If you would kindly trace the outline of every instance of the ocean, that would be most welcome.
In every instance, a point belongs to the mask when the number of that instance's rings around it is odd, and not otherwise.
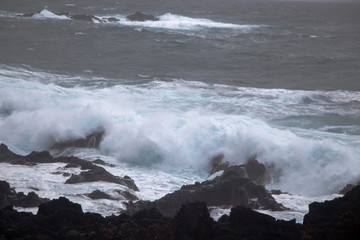
[[[360,21],[360,3],[356,1],[276,1],[216,0],[94,1],[18,1],[2,0],[0,4],[0,141],[19,154],[48,150],[55,156],[76,156],[89,160],[101,159],[116,166],[104,168],[116,176],[127,175],[134,179],[140,190],[136,194],[140,199],[155,200],[185,185],[206,180],[209,176],[209,160],[220,153],[232,164],[242,164],[252,157],[269,167],[272,180],[265,188],[288,192],[275,198],[292,210],[284,213],[268,213],[280,218],[301,221],[309,203],[334,198],[347,183],[357,183],[360,179],[360,33],[357,26]],[[18,191],[28,192],[35,188],[40,196],[53,198],[63,196],[81,204],[86,211],[92,211],[107,215],[119,213],[124,206],[122,201],[91,200],[81,194],[100,189],[110,194],[120,187],[116,184],[100,183],[64,185],[65,176],[50,174],[66,164],[43,164],[33,167],[0,163],[0,178],[9,182]],[[54,144],[81,138],[97,132],[105,132],[99,148],[67,148],[59,150],[51,148]],[[134,22],[125,19],[137,10],[158,17],[160,21]],[[95,17],[87,21],[70,18],[76,14]],[[213,215],[227,213],[228,209],[217,209]]]

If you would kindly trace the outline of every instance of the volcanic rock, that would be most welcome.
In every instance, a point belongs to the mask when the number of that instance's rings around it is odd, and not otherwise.
[[[40,198],[36,193],[32,192],[30,192],[26,195],[22,192],[17,193],[14,189],[11,189],[9,183],[5,181],[0,181],[0,209],[3,208],[7,206],[11,206],[27,208],[32,207],[37,207],[41,204],[49,201],[49,199],[45,198]]]
[[[145,14],[139,11],[134,12],[136,13],[126,16],[127,20],[134,21],[157,21],[160,19],[152,15]]]
[[[277,211],[285,210],[286,208],[276,202],[269,192],[262,186],[256,184],[248,178],[245,170],[243,166],[231,166],[225,170],[223,174],[212,180],[200,183],[196,183],[192,185],[185,185],[179,190],[169,194],[153,202],[143,201],[139,201],[135,203],[130,202],[127,209],[131,212],[144,208],[156,207],[164,216],[173,217],[184,203],[198,201],[204,202],[209,206],[228,206],[228,207],[241,205],[255,209],[267,209]]]
[[[360,233],[360,186],[356,186],[349,192],[344,195],[344,197],[321,203],[316,202],[309,204],[309,213],[304,216],[304,235],[308,236],[308,239],[345,239],[352,240],[359,239]]]
[[[88,148],[99,148],[99,146],[103,138],[104,132],[105,131],[100,131],[98,132],[94,132],[83,138],[72,139],[54,144],[52,148],[59,149],[63,149],[69,147]],[[83,15],[74,15],[77,16],[85,16]]]
[[[191,239],[209,239],[209,234],[215,222],[210,216],[206,204],[203,202],[193,202],[195,203],[190,203],[182,206],[179,211],[176,215],[174,219],[176,224],[176,228],[175,233],[176,239],[182,240]]]
[[[282,240],[300,239],[299,231],[301,226],[296,224],[295,220],[289,221],[277,220],[271,216],[256,212],[246,207],[240,206],[232,209],[229,217],[225,216],[221,217],[218,222],[211,231],[209,239],[247,239],[260,240],[273,239]]]
[[[12,164],[29,165],[33,165],[39,163],[51,163],[60,162],[67,163],[66,168],[80,167],[83,170],[88,170],[83,172],[78,175],[72,174],[70,178],[64,183],[69,184],[73,184],[87,182],[91,182],[102,181],[114,183],[118,184],[123,185],[135,191],[138,191],[138,188],[135,183],[130,177],[126,176],[122,178],[117,176],[115,176],[108,172],[103,168],[94,164],[91,162],[75,157],[58,157],[54,158],[48,151],[38,152],[33,152],[26,156],[18,155],[10,151],[6,145],[1,143],[0,146],[0,162],[4,162]]]

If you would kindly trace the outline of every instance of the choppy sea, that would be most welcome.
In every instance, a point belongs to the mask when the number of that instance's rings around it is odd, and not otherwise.
[[[27,154],[32,151],[50,150],[53,155],[77,156],[89,160],[100,158],[116,167],[104,167],[114,175],[122,176],[127,175],[134,179],[140,190],[136,195],[141,199],[154,200],[183,186],[208,179],[209,160],[221,152],[231,164],[244,164],[249,157],[256,156],[257,160],[271,168],[272,181],[265,187],[289,193],[274,197],[292,210],[281,213],[267,213],[282,219],[296,218],[300,223],[310,202],[331,199],[348,183],[358,183],[360,174],[360,35],[358,29],[360,6],[359,2],[335,1],[239,1],[232,0],[162,1],[59,1],[52,3],[47,1],[17,2],[6,0],[0,3],[0,142],[8,145],[11,150],[19,154]],[[103,183],[64,185],[65,176],[50,174],[65,164],[43,164],[31,167],[10,165],[2,163],[0,167],[0,178],[7,181],[19,191],[29,192],[36,188],[39,196],[54,198],[64,195],[81,204],[86,211],[94,211],[106,215],[119,213],[124,207],[122,201],[91,200],[81,194],[100,189],[112,195],[119,185]],[[99,149],[82,148],[50,149],[54,144],[80,138],[99,131],[105,133]],[[126,20],[126,16],[139,10],[160,18],[155,22],[133,22]],[[117,21],[81,21],[57,14],[61,12],[94,16],[99,19],[117,18]],[[215,209],[212,214],[216,218],[228,209]],[[32,12],[30,17],[19,16]]]

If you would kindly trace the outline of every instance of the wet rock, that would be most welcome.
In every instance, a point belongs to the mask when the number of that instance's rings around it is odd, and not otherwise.
[[[78,20],[92,22],[95,20],[97,21],[101,21],[101,19],[92,15],[80,14],[74,14],[76,15],[72,15],[69,17],[75,20]]]
[[[247,163],[244,166],[247,174],[250,179],[256,183],[262,185],[264,185],[270,182],[270,177],[267,173],[266,167],[263,164],[259,163],[254,157],[250,159],[249,159]]]
[[[60,199],[56,199],[49,202],[45,204],[43,204],[39,207],[38,214],[47,216],[56,214],[60,212],[73,212],[77,214],[83,214],[83,212],[80,204],[70,202],[67,198],[63,197],[58,198]]]
[[[69,147],[88,148],[99,148],[99,147],[104,135],[104,131],[99,131],[101,132],[94,132],[83,138],[72,139],[67,141],[59,142],[53,145],[52,148],[57,149],[63,149]],[[77,16],[79,19],[88,17],[92,19],[92,16],[82,15],[74,15],[73,17]]]
[[[175,217],[176,228],[175,233],[176,239],[182,240],[193,239],[209,239],[209,235],[212,228],[215,222],[210,216],[207,208],[205,202],[193,202],[195,203],[190,203],[182,206],[178,212]]]
[[[0,162],[6,162],[12,164],[29,165],[33,165],[39,163],[51,163],[60,162],[67,163],[66,168],[74,168],[79,167],[83,170],[88,170],[80,173],[79,175],[73,174],[71,176],[65,183],[68,184],[73,184],[87,182],[91,182],[102,181],[114,183],[122,185],[127,187],[135,191],[139,190],[134,181],[130,177],[126,176],[123,178],[113,175],[108,172],[103,168],[94,164],[91,162],[75,157],[58,157],[54,158],[48,151],[38,152],[33,152],[26,156],[18,155],[10,151],[6,145],[1,143],[0,146]],[[69,174],[66,172],[65,176]]]
[[[134,21],[157,21],[160,19],[152,15],[145,14],[139,11],[134,12],[136,13],[126,16],[127,20]]]
[[[208,239],[251,239],[255,240],[259,239],[282,239],[286,240],[293,239],[300,239],[299,230],[301,226],[296,224],[295,220],[291,221],[287,221],[277,220],[271,216],[256,212],[246,207],[240,206],[232,209],[229,217],[222,217],[219,221],[213,228],[210,233],[211,237]]]
[[[250,179],[257,184],[262,185],[264,185],[270,182],[270,177],[265,166],[257,161],[255,157],[251,157],[247,162],[246,164],[238,165],[234,165],[245,169],[245,170],[247,176],[246,177]],[[213,157],[210,161],[210,172],[209,170],[210,175],[214,174],[214,173],[225,170],[232,167],[229,162],[224,161],[224,154],[220,154]]]
[[[344,194],[344,195],[350,191],[356,186],[359,186],[360,184],[360,183],[359,181],[356,185],[354,184],[348,184],[341,190],[340,190],[339,194]]]
[[[307,239],[359,239],[360,233],[360,186],[356,186],[350,191],[344,195],[344,197],[321,203],[316,202],[309,204],[309,213],[304,216],[304,229],[303,234],[307,236]]]
[[[99,190],[96,190],[90,193],[91,194],[87,194],[85,195],[89,197],[89,198],[93,200],[102,199],[114,200],[116,199],[112,197],[104,192],[103,192]]]
[[[116,193],[121,196],[125,199],[131,201],[135,201],[140,199],[135,195],[128,191],[116,190],[115,189],[115,193]]]
[[[14,189],[11,189],[9,183],[5,181],[0,181],[0,209],[7,206],[11,206],[27,208],[32,207],[37,207],[41,204],[49,201],[49,199],[44,198],[40,198],[36,193],[32,192],[30,192],[26,195],[22,192],[17,193]]]
[[[205,202],[209,206],[243,206],[250,207],[254,209],[266,209],[279,211],[287,209],[280,204],[278,204],[268,191],[262,186],[256,184],[248,178],[245,170],[243,166],[232,166],[227,168],[222,175],[210,181],[206,181],[201,183],[196,183],[193,185],[185,185],[179,190],[169,194],[153,202],[141,201],[134,203],[129,203],[128,207],[128,211],[136,211],[143,208],[147,208],[156,207],[164,216],[173,217],[180,208],[182,204],[195,201]]]
[[[120,19],[113,17],[109,17],[111,18],[106,18],[107,21],[112,22],[120,21]]]
[[[99,165],[100,165],[112,167],[116,167],[112,164],[109,164],[100,159],[97,159],[92,162]]]
[[[65,184],[72,184],[88,182],[92,182],[103,181],[107,182],[114,183],[126,186],[131,189],[135,191],[139,191],[134,181],[130,178],[123,178],[116,176],[113,175],[108,172],[103,168],[92,164],[91,166],[86,166],[87,171],[82,172],[78,175],[72,174],[70,178],[66,180]]]
[[[224,156],[225,155],[221,153],[213,157],[210,161],[210,175],[211,175],[219,171],[220,171],[227,169],[229,166],[229,162],[223,162]]]

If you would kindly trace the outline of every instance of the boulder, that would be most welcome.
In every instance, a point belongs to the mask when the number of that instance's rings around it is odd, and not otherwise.
[[[308,239],[343,239],[352,240],[359,239],[360,233],[360,186],[356,186],[350,191],[344,195],[344,197],[321,203],[316,202],[309,204],[309,213],[304,216],[304,235],[309,236]]]
[[[145,14],[139,11],[134,12],[136,13],[126,16],[127,20],[132,21],[157,21],[160,19],[152,15]]]

